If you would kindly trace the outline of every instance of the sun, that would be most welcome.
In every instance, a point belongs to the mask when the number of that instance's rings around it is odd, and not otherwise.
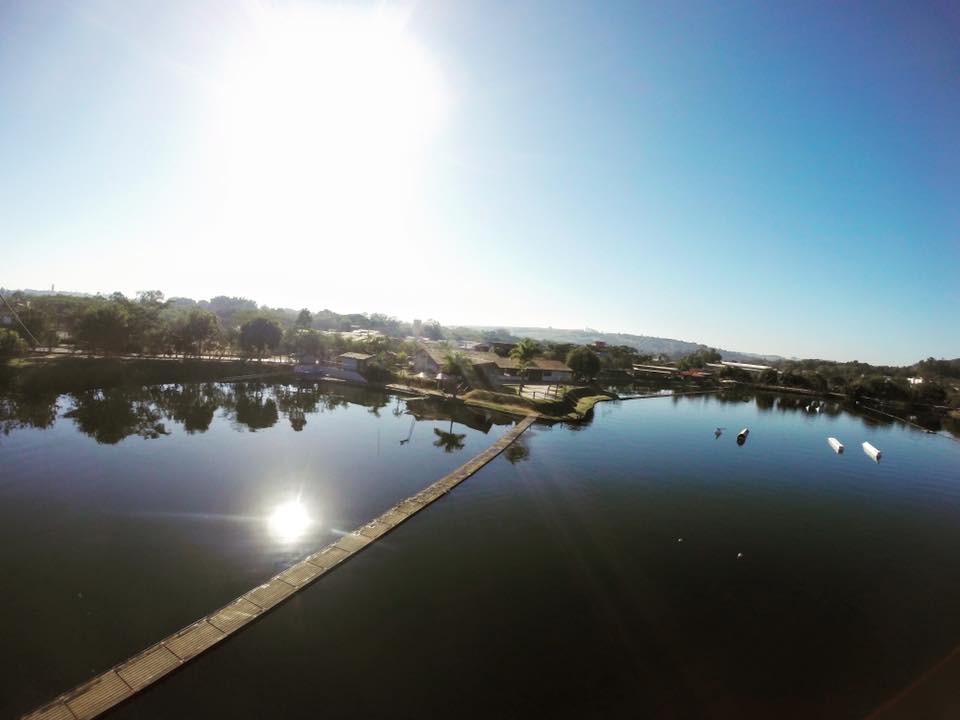
[[[399,231],[416,198],[415,193],[431,141],[443,124],[448,102],[439,71],[424,47],[406,29],[402,16],[382,10],[368,11],[339,7],[290,6],[262,9],[254,15],[250,26],[226,54],[215,97],[213,143],[221,179],[221,209],[232,238],[280,239],[309,248],[322,247],[335,254],[338,247],[384,242]]]

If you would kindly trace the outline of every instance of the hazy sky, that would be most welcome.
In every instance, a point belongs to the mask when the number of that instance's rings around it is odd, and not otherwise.
[[[593,328],[681,338],[732,349],[789,355],[904,363],[931,355],[960,357],[960,11],[955,3],[520,2],[312,3],[266,2],[36,2],[0,2],[0,286],[112,292],[157,288],[172,296],[242,295],[270,305],[439,319],[444,324],[531,325]]]

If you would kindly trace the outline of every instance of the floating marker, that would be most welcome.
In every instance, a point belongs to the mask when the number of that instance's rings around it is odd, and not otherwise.
[[[844,451],[844,447],[842,443],[837,439],[833,437],[828,437],[827,441],[829,446],[838,454],[842,454]]]
[[[877,448],[868,442],[863,442],[862,446],[865,453],[872,459],[879,463],[882,455],[881,451]]]

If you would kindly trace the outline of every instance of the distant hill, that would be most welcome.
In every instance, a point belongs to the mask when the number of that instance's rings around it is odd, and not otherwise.
[[[588,344],[598,340],[605,342],[609,345],[623,345],[632,347],[642,354],[678,357],[687,355],[708,346],[698,343],[667,338],[619,333],[610,333],[600,332],[590,329],[570,329],[523,327],[506,327],[511,335],[518,337],[529,337],[537,340],[563,343]],[[784,358],[774,355],[764,355],[723,349],[719,349],[723,359],[731,361],[754,362],[759,361],[776,361]],[[492,327],[475,328],[484,331],[496,329]]]

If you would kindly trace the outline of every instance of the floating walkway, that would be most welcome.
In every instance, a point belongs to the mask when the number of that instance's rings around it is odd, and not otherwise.
[[[537,420],[528,415],[488,448],[460,467],[415,495],[402,501],[369,523],[348,534],[210,614],[23,717],[23,720],[90,720],[130,698],[231,635],[309,585],[448,492],[482,468],[509,446]]]

